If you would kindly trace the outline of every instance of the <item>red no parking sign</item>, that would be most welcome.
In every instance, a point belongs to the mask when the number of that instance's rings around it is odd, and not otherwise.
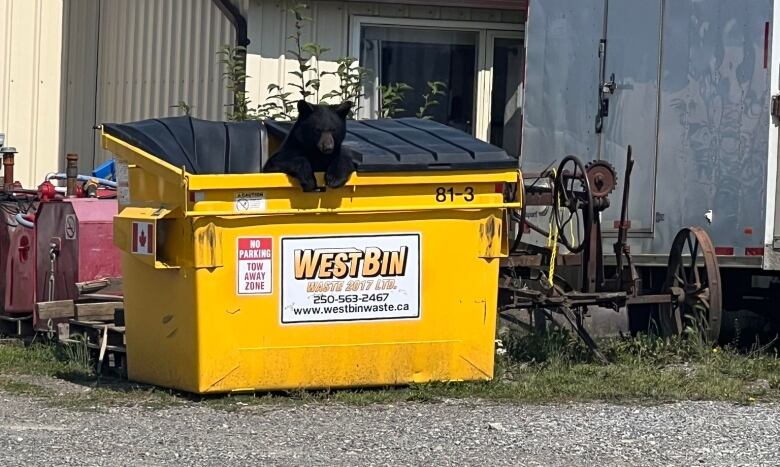
[[[237,295],[263,295],[272,293],[272,269],[273,243],[271,237],[244,237],[238,238],[237,259]]]

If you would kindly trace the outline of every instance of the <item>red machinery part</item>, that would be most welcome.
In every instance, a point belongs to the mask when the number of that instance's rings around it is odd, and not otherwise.
[[[11,230],[4,277],[4,313],[9,314],[28,314],[32,312],[35,302],[34,286],[35,280],[35,265],[33,247],[35,239],[35,230],[18,226]]]
[[[6,264],[5,312],[9,314],[26,314],[34,312],[34,304],[41,301],[74,299],[79,296],[75,283],[110,277],[120,277],[120,252],[113,244],[113,218],[118,212],[117,199],[77,198],[51,200],[39,204],[34,221],[34,229],[16,227],[11,232]],[[37,316],[33,315],[33,324],[36,329],[45,329],[49,323],[39,323]],[[50,287],[52,264],[52,244],[55,248],[53,281],[54,287]]]
[[[44,181],[38,188],[38,194],[41,201],[49,201],[55,199],[56,195],[56,190],[54,185],[49,181]]]
[[[70,198],[60,201],[56,201],[40,204],[36,217],[35,261],[36,267],[34,290],[37,301],[74,299],[78,297],[76,283],[121,275],[120,252],[113,244],[113,218],[118,212],[118,205],[116,199],[76,198]],[[51,292],[49,284],[52,260],[50,254],[52,245],[56,248],[54,286]],[[34,315],[33,324],[38,329],[37,317]]]

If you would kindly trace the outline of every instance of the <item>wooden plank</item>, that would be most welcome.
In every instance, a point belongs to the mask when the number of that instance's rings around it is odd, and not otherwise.
[[[115,302],[103,302],[101,303],[79,303],[75,305],[76,309],[76,318],[79,320],[88,320],[113,321],[116,308],[119,304]]]
[[[47,321],[50,319],[57,319],[70,318],[75,316],[74,304],[74,300],[59,300],[61,301],[40,302],[36,303],[35,306],[36,313],[38,317],[38,321]]]
[[[110,277],[112,278],[107,278],[91,281],[76,283],[76,287],[80,294],[90,294],[98,292],[107,293],[122,292],[123,280],[121,277]]]
[[[123,298],[122,296],[103,294],[84,294],[79,297],[78,301],[90,301],[113,302],[122,302]]]

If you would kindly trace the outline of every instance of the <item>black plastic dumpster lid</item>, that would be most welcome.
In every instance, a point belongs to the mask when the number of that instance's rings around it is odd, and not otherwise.
[[[234,122],[207,121],[184,116],[144,120],[122,124],[103,124],[104,131],[109,134],[133,145],[177,167],[184,166],[190,174],[226,174],[257,173],[261,171],[263,152],[267,152],[267,137],[263,123],[256,121]]]
[[[509,155],[502,149],[479,140],[469,134],[434,121],[414,118],[347,121],[347,135],[342,149],[354,159],[358,172],[491,169],[517,168],[519,164],[518,159]],[[279,139],[283,139],[292,127],[292,122],[267,121],[266,126],[269,133]]]

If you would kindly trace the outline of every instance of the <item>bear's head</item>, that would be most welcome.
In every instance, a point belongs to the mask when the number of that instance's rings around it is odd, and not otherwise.
[[[324,155],[330,155],[338,152],[346,135],[346,120],[353,105],[351,101],[346,101],[338,105],[321,104],[317,105],[301,100],[298,104],[298,118],[296,126],[301,130],[294,133],[300,144],[309,150],[315,150]]]

